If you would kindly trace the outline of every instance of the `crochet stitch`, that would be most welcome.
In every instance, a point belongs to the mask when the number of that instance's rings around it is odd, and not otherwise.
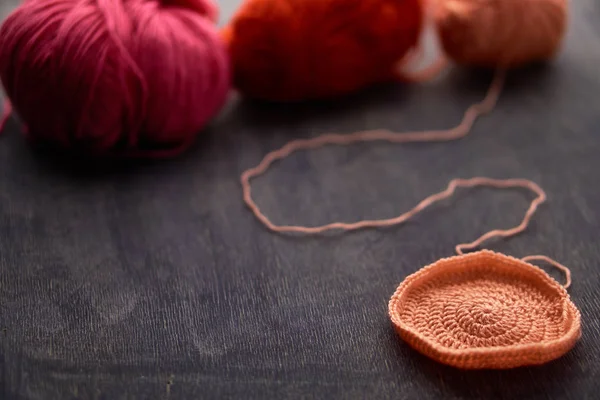
[[[490,368],[501,369],[540,364],[556,359],[570,350],[581,336],[580,313],[570,299],[565,289],[541,269],[526,262],[505,255],[485,250],[478,252],[442,259],[407,277],[389,301],[389,315],[399,336],[416,350],[439,362],[453,366],[467,369]]]

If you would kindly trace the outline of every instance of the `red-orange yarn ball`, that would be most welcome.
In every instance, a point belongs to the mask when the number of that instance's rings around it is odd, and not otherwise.
[[[528,63],[546,60],[553,57],[559,49],[566,29],[567,21],[567,0],[434,0],[434,17],[443,50],[455,63],[483,67],[518,67]]]
[[[393,78],[397,63],[418,43],[423,21],[423,12],[421,0],[246,0],[223,32],[223,36],[228,44],[232,64],[234,85],[242,94],[251,97],[275,101],[292,101],[331,97],[346,94],[376,83],[384,82]]]

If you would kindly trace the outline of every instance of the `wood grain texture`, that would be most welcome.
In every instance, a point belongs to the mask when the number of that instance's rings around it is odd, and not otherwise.
[[[424,197],[443,188],[452,177],[526,177],[539,183],[550,195],[528,231],[514,239],[489,244],[493,250],[516,256],[545,253],[572,268],[571,296],[582,312],[583,337],[574,350],[560,360],[541,367],[506,371],[462,372],[436,364],[416,353],[398,339],[387,316],[387,301],[401,280],[424,265],[452,253],[455,244],[469,240],[490,229],[513,226],[521,217],[531,198],[520,192],[473,191],[424,213],[406,226],[324,237],[292,238],[267,233],[243,206],[238,178],[243,170],[258,163],[264,154],[293,138],[379,127],[401,130],[450,126],[458,121],[466,107],[483,96],[491,75],[454,68],[441,80],[420,86],[387,85],[329,103],[277,106],[250,103],[235,97],[190,153],[170,162],[88,169],[33,152],[22,139],[17,123],[12,121],[0,144],[0,399],[18,399],[381,398],[422,399],[593,399],[600,389],[600,295],[600,244],[600,135],[600,6],[597,0],[572,1],[570,30],[562,53],[550,66],[512,73],[495,112],[479,121],[471,136],[457,143],[394,146],[378,144],[326,149],[299,154],[280,163],[254,183],[255,198],[276,222],[319,224],[336,219],[381,218],[401,213]],[[240,2],[222,1],[222,24]],[[0,0],[0,12],[5,15],[17,2]]]

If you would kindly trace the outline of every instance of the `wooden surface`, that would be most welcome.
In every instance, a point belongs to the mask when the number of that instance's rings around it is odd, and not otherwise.
[[[550,196],[527,232],[510,240],[490,243],[490,248],[513,256],[544,253],[571,267],[574,282],[569,292],[582,313],[583,337],[573,351],[558,361],[539,367],[505,371],[464,372],[436,364],[408,348],[394,333],[387,315],[387,302],[398,284],[409,274],[439,258],[452,255],[454,244],[472,239],[489,229],[510,227],[519,221],[530,200],[529,193],[482,190],[465,193],[424,213],[406,226],[323,237],[296,238],[273,235],[258,224],[242,203],[238,174],[259,162],[264,154],[293,138],[379,127],[400,130],[449,127],[458,121],[466,107],[483,96],[491,75],[454,68],[438,81],[409,87],[397,85],[375,88],[332,103],[285,106],[256,105],[235,97],[190,153],[168,162],[90,171],[36,154],[26,145],[14,120],[0,140],[0,397],[4,399],[126,399],[273,398],[530,399],[594,399],[600,390],[600,246],[598,240],[600,232],[600,3],[596,0],[572,1],[570,30],[562,53],[550,66],[513,73],[494,113],[478,121],[472,135],[457,143],[396,146],[380,144],[325,149],[297,155],[279,164],[253,184],[257,201],[276,222],[309,224],[392,216],[407,210],[424,197],[445,187],[450,178],[478,176],[530,178],[540,184]],[[239,1],[222,1],[222,22],[230,16]],[[6,14],[17,2],[0,0],[0,13]]]

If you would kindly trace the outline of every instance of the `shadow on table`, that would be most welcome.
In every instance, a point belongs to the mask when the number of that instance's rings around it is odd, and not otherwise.
[[[390,334],[394,336],[394,352],[396,357],[406,363],[410,363],[419,380],[424,380],[437,387],[447,396],[463,398],[532,398],[539,396],[546,398],[559,398],[572,387],[578,360],[580,343],[566,355],[561,358],[540,366],[526,367],[504,370],[462,370],[439,363],[417,352],[399,338],[391,327]]]
[[[385,83],[338,98],[294,103],[277,103],[247,99],[236,94],[217,118],[199,134],[191,148],[173,158],[161,159],[94,158],[86,155],[78,156],[76,152],[67,152],[45,145],[32,146],[34,162],[51,173],[65,174],[74,178],[89,179],[101,178],[118,174],[129,174],[159,168],[178,168],[187,163],[201,163],[212,155],[218,154],[219,158],[228,158],[242,140],[263,141],[268,138],[277,138],[284,142],[297,137],[297,132],[300,126],[308,127],[311,132],[319,132],[319,125],[341,127],[340,131],[353,131],[366,128],[387,128],[383,126],[362,126],[361,116],[366,112],[392,106],[401,112],[412,96],[423,85],[433,86],[436,92],[442,91],[445,97],[460,99],[466,97],[483,98],[493,76],[492,70],[452,67],[436,80],[428,83],[420,84]],[[536,87],[543,87],[545,82],[551,79],[554,69],[545,63],[510,72],[501,97],[513,98],[526,97],[528,93],[537,93]],[[7,133],[18,131],[17,122],[12,120]]]

